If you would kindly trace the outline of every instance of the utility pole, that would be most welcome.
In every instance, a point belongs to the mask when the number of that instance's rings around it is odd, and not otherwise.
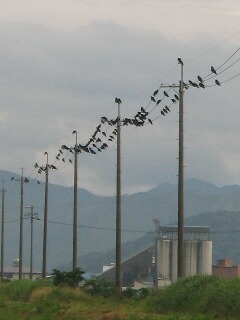
[[[178,279],[179,278],[184,276],[184,128],[183,130],[184,121],[183,123],[184,118],[183,97],[184,93],[183,70],[184,65],[182,60],[178,57],[178,62],[181,67],[181,78],[178,85],[172,84],[174,85],[161,85],[161,87],[179,88],[179,145],[178,168],[178,247],[177,268]]]
[[[116,188],[116,282],[115,280],[116,286],[116,299],[119,299],[121,295],[121,136],[120,138],[121,130],[121,124],[120,109],[121,99],[117,98],[116,97],[115,102],[118,106],[118,111],[117,132],[117,167]]]
[[[19,242],[19,280],[23,279],[22,278],[22,267],[23,247],[23,185],[24,181],[26,183],[30,181],[26,178],[24,180],[23,173],[23,168],[21,168],[21,177],[20,179],[16,179],[13,177],[10,179],[12,180],[20,182],[20,219],[20,223]]]
[[[158,288],[158,242],[160,238],[160,220],[159,218],[155,218],[154,220],[153,218],[153,222],[155,226],[155,253],[154,251],[155,256],[154,273],[153,271],[154,277],[153,281],[154,287],[154,289],[157,290]]]
[[[183,62],[179,57],[178,61],[181,67],[181,79],[179,83],[179,157],[178,180],[178,264],[178,268],[177,273],[179,278],[184,276],[184,140],[183,117],[184,113],[183,106],[183,96],[184,92],[183,73]]]
[[[19,280],[23,279],[22,278],[22,273],[23,255],[23,181],[24,183],[23,176],[23,168],[21,168],[22,173],[20,181],[21,187],[20,205],[20,232],[19,249]]]
[[[48,210],[48,171],[49,167],[48,162],[48,152],[45,152],[44,155],[46,155],[47,158],[45,170],[45,196],[44,215],[44,222],[43,241],[43,253],[42,270],[42,278],[46,278],[46,266],[47,248],[47,228]]]
[[[72,266],[73,270],[77,268],[77,213],[78,215],[77,208],[77,204],[78,188],[78,184],[77,180],[78,176],[78,166],[77,153],[78,155],[77,148],[77,131],[75,130],[71,133],[75,134],[74,162],[74,198],[73,217],[73,264]]]
[[[40,220],[38,219],[38,215],[37,213],[33,213],[33,205],[29,206],[25,206],[25,208],[30,208],[31,211],[24,216],[27,218],[31,217],[30,218],[30,226],[31,231],[30,242],[30,280],[32,280],[33,268],[33,220]]]
[[[6,190],[4,188],[4,182],[3,180],[2,197],[2,218],[1,235],[1,281],[3,280],[4,266],[4,233],[5,215],[5,194]]]

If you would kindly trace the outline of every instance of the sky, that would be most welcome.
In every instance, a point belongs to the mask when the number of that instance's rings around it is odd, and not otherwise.
[[[142,108],[146,108],[153,123],[140,127],[121,127],[121,149],[122,193],[127,194],[148,190],[162,183],[177,183],[178,158],[178,104],[171,105],[171,112],[162,117],[160,112],[165,105],[169,105],[167,98],[156,109],[154,103],[149,104],[153,92],[158,88],[160,100],[163,90],[161,84],[170,85],[179,83],[180,67],[176,58],[181,57],[184,63],[184,82],[196,81],[198,75],[203,77],[209,74],[211,65],[217,68],[235,54],[219,71],[236,61],[230,68],[207,82],[210,87],[204,89],[190,88],[184,92],[184,153],[185,178],[196,178],[212,182],[217,185],[240,184],[240,125],[239,76],[218,86],[214,85],[215,78],[222,83],[240,72],[240,51],[236,52],[240,45],[240,1],[210,0],[206,1],[172,0],[160,1],[126,0],[2,0],[0,15],[0,100],[0,128],[1,146],[0,169],[20,174],[20,168],[24,167],[24,175],[44,182],[44,176],[37,173],[33,163],[44,165],[46,161],[45,151],[49,153],[49,162],[56,165],[58,170],[50,173],[49,183],[73,186],[73,166],[66,159],[66,163],[55,158],[61,145],[73,146],[75,141],[72,131],[77,130],[79,143],[84,144],[88,141],[103,115],[113,120],[117,115],[116,97],[121,98],[121,118],[132,117]],[[94,155],[80,153],[78,161],[78,186],[99,195],[114,195],[116,183],[116,142],[111,142],[105,151]],[[171,96],[176,92],[169,90]]]

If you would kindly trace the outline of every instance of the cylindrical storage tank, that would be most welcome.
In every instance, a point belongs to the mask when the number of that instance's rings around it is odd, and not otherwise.
[[[198,274],[212,274],[212,241],[209,241],[205,240],[203,241],[199,241],[198,260]]]
[[[189,276],[197,274],[197,261],[198,243],[200,241],[192,240],[185,240],[184,243],[184,274],[185,276]]]
[[[170,279],[172,282],[172,283],[177,281],[177,263],[178,247],[178,240],[172,240],[172,248],[170,264],[170,268],[171,272]]]
[[[157,273],[163,276],[161,277],[166,280],[169,280],[170,274],[170,265],[169,267],[170,258],[169,260],[170,254],[170,248],[171,240],[167,240],[162,239],[158,240],[157,257]]]

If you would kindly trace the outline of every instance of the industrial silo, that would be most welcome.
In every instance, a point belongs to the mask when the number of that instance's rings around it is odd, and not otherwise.
[[[209,227],[184,227],[184,275],[189,276],[199,274],[211,274],[212,266],[212,241],[208,240],[209,231]],[[178,250],[177,227],[159,227],[160,232],[159,232],[157,240],[156,257],[156,269],[159,279],[167,279],[174,283],[177,279],[177,256]]]

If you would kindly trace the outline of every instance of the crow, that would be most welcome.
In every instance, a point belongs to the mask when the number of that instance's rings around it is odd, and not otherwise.
[[[211,67],[211,72],[217,75],[217,73],[214,67],[212,65]]]

